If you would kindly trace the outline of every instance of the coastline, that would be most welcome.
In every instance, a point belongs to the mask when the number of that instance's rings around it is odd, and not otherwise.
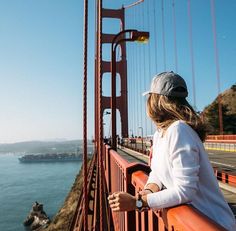
[[[39,229],[42,231],[56,231],[54,230],[61,231],[68,231],[69,229],[74,216],[77,205],[77,202],[82,190],[83,184],[83,174],[82,169],[83,171],[83,165],[82,165],[80,170],[76,177],[74,182],[69,193],[68,194],[62,206],[56,214],[52,219],[52,220],[48,227],[43,229]],[[90,159],[89,161],[88,165],[90,163]]]

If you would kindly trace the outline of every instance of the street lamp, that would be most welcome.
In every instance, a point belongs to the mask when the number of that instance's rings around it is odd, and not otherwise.
[[[140,126],[139,129],[141,129],[141,133],[142,145],[142,153],[144,153],[143,144],[143,127]]]
[[[132,139],[134,135],[133,136],[133,131],[134,130],[130,129],[130,134]]]
[[[124,42],[131,41],[136,41],[141,43],[145,43],[148,42],[149,38],[149,32],[145,32],[132,29],[128,29],[130,30],[124,30],[115,35],[112,41],[111,48],[111,90],[112,94],[111,101],[111,106],[112,126],[112,147],[115,151],[117,147],[116,134],[116,49],[118,45]],[[124,36],[128,33],[129,37]]]
[[[108,115],[110,115],[112,113],[108,111],[105,111],[103,114],[103,116]],[[104,125],[106,125],[105,121],[104,123],[104,117],[103,120],[103,138],[104,136],[104,132],[105,134],[104,129]]]

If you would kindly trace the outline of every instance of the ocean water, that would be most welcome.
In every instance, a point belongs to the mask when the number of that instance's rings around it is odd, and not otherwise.
[[[21,163],[17,160],[19,156],[11,154],[0,154],[0,231],[25,231],[26,229],[22,223],[30,211],[33,203],[37,201],[44,204],[44,210],[51,219],[63,204],[64,201],[83,163],[79,162],[46,163]]]

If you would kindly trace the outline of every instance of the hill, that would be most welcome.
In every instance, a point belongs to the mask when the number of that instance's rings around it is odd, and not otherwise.
[[[228,89],[221,94],[222,116],[223,128],[224,134],[236,134],[236,84],[233,84],[230,89]],[[211,104],[204,108],[204,109],[201,115],[202,115],[207,126],[207,133],[210,134],[219,134],[219,111],[218,96]]]
[[[63,142],[55,141],[46,142],[42,141],[33,141],[21,142],[9,144],[0,144],[0,153],[10,153],[8,152],[15,153],[24,153],[28,154],[28,153],[32,154],[43,153],[53,153],[76,152],[81,150],[82,148],[83,141],[81,140],[72,140],[70,141],[61,141]],[[93,147],[93,145],[91,141],[89,141],[88,144],[89,150],[87,151],[92,151]]]
[[[236,114],[236,84],[235,84],[231,86],[231,88],[227,90],[222,93],[222,103],[225,105],[227,105],[229,112],[229,114]]]

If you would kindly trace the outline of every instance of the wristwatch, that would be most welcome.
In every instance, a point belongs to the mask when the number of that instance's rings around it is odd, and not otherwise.
[[[138,197],[136,201],[136,206],[139,211],[141,211],[143,207],[143,202],[142,197],[139,193],[138,196]]]

